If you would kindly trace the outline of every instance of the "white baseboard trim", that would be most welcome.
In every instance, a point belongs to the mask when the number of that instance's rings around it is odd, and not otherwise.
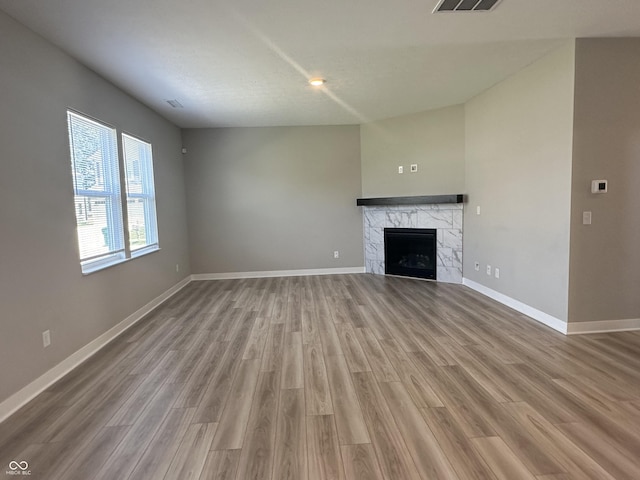
[[[563,334],[568,334],[568,323],[534,308],[521,302],[469,279],[463,277],[463,285],[464,285],[517,311],[524,314],[545,325]]]
[[[568,335],[600,333],[607,333],[627,331],[640,330],[640,318],[581,322],[565,322],[503,294],[471,280],[463,277],[463,285],[467,286],[472,289],[544,324],[563,334]]]
[[[152,310],[182,289],[191,281],[191,277],[187,277],[145,305],[113,327],[77,351],[17,392],[0,403],[0,423],[6,419],[58,380],[95,354],[113,340],[140,320]]]
[[[602,333],[620,332],[625,331],[640,330],[640,318],[630,319],[608,320],[600,321],[572,322],[568,323],[568,335],[577,334]]]
[[[197,274],[191,274],[191,279],[195,281],[206,280],[238,279],[257,278],[285,277],[300,276],[329,275],[365,273],[365,266],[360,267],[327,268],[319,269],[282,270],[272,271],[235,272],[223,273]]]

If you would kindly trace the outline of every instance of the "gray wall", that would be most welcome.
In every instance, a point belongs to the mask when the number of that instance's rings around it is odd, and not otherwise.
[[[0,401],[5,399],[178,282],[189,273],[180,131],[157,115],[25,28],[0,12],[0,90],[4,93],[0,121],[0,310]],[[140,136],[153,143],[160,246],[160,251],[87,276],[81,274],[78,256],[66,117],[68,106]],[[52,346],[43,350],[41,332],[51,329]],[[175,263],[182,265],[181,273],[176,273]]]
[[[404,196],[464,193],[465,183],[465,117],[464,106],[460,105],[384,120],[361,125],[362,172],[362,188],[364,197]],[[418,172],[410,173],[410,164],[418,164]],[[398,168],[401,164],[404,168],[404,174],[398,174]]]
[[[359,126],[324,126],[312,127],[235,128],[184,130],[183,137],[188,152],[185,156],[190,252],[193,273],[217,273],[363,266],[362,219],[356,199],[361,195]],[[333,250],[340,251],[340,259],[333,259]]]
[[[470,203],[466,206],[464,226],[464,276],[497,291],[562,320],[567,321],[569,265],[569,236],[575,43],[571,42],[466,103],[466,184]],[[500,268],[501,279],[486,275],[486,264]],[[480,272],[474,270],[474,261],[481,262]],[[481,206],[481,215],[476,215],[476,206]]]
[[[573,171],[569,305],[569,321],[590,321],[640,318],[640,194],[640,39],[588,39],[576,41],[575,125],[573,151]],[[596,195],[590,193],[591,180],[606,178],[609,182],[609,194]],[[582,211],[592,211],[592,225],[582,225]]]

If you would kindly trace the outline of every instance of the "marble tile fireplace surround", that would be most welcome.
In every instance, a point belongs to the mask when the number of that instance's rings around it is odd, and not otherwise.
[[[463,198],[463,194],[430,196],[374,198],[358,199],[357,204],[363,207],[365,265],[366,273],[385,274],[384,228],[430,228],[437,229],[437,254],[436,275],[437,281],[452,283],[462,283]]]

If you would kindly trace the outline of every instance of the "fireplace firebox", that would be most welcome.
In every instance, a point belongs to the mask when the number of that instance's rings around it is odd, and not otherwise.
[[[386,274],[420,278],[436,280],[437,229],[402,228],[384,228],[385,271]]]

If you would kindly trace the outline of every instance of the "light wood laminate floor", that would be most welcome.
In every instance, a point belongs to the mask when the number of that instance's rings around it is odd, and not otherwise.
[[[640,479],[640,332],[566,337],[462,286],[369,275],[346,275],[194,282],[0,425],[0,477],[12,461],[28,461],[33,479],[60,480],[192,479],[209,480],[409,480],[446,479],[563,480]]]

